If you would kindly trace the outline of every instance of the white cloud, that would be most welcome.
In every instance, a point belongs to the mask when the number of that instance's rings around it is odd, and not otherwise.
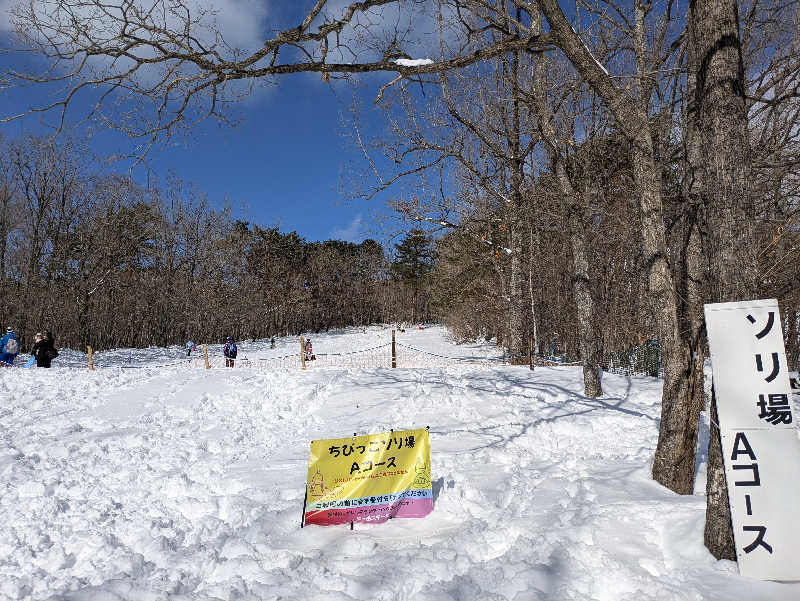
[[[16,0],[0,0],[0,33],[7,33],[11,31],[13,27],[11,21],[10,9],[17,3]]]
[[[185,0],[184,5],[195,18],[200,15],[200,39],[210,43],[214,38],[208,37],[209,29],[215,29],[214,24],[218,25],[228,44],[242,49],[255,50],[263,43],[263,27],[267,12],[266,3],[253,0]],[[10,12],[15,6],[28,3],[17,0],[0,0],[0,32],[11,32],[13,28]],[[34,5],[53,14],[54,4],[43,0],[34,0]],[[71,3],[78,13],[94,13],[92,5]],[[160,4],[160,0],[143,0],[135,2],[144,9]],[[166,24],[175,25],[175,20],[168,10],[159,11],[165,18]],[[122,0],[115,2],[104,3],[105,6],[122,5]],[[95,21],[96,26],[102,26],[101,22]]]
[[[346,228],[334,228],[330,234],[331,239],[349,241],[354,242],[359,241],[363,238],[364,230],[364,221],[361,214],[358,214]]]

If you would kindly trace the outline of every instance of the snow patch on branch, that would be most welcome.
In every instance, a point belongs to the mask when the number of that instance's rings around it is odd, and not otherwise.
[[[411,67],[427,65],[433,64],[435,62],[431,59],[409,59],[401,58],[394,60],[395,64],[402,66]]]
[[[576,31],[574,27],[571,24],[570,26],[572,30],[576,35],[579,39],[587,52],[598,66],[604,72],[606,76],[610,76],[608,71],[600,61],[596,58],[583,40],[581,36]]]

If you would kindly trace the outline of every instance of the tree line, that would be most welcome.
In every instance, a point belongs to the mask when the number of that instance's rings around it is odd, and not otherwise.
[[[394,261],[379,242],[308,241],[294,232],[287,233],[232,218],[227,208],[214,208],[202,191],[173,177],[162,185],[144,187],[121,175],[105,174],[85,146],[70,138],[52,140],[28,137],[0,141],[0,314],[4,325],[15,327],[24,350],[31,347],[35,332],[51,329],[61,346],[84,349],[89,344],[96,349],[178,345],[188,340],[217,341],[230,334],[240,340],[379,323],[433,319],[422,298],[417,298],[418,282],[412,256],[400,249]]]

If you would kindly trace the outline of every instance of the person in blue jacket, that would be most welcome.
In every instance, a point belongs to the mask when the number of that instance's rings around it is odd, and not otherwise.
[[[19,341],[12,327],[8,327],[5,334],[0,341],[0,362],[4,362],[10,366],[19,352]]]

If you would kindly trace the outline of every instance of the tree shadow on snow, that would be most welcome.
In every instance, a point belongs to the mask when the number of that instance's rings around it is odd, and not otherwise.
[[[491,442],[462,450],[468,452],[505,446],[526,434],[532,429],[544,424],[567,420],[601,411],[617,412],[631,417],[647,419],[658,428],[661,418],[627,407],[633,387],[632,379],[627,376],[625,393],[621,396],[588,397],[562,385],[530,378],[493,373],[490,380],[478,372],[451,374],[439,371],[415,370],[413,376],[409,377],[408,370],[387,370],[374,374],[361,385],[365,388],[390,389],[395,386],[412,386],[422,384],[460,389],[479,394],[502,397],[514,395],[531,402],[531,406],[518,406],[517,415],[524,418],[530,415],[533,419],[498,423],[478,428],[451,429],[443,430],[431,427],[431,434],[450,435],[460,432],[489,438]],[[489,383],[498,381],[507,383],[500,388]],[[499,432],[510,427],[516,429],[515,433]]]

